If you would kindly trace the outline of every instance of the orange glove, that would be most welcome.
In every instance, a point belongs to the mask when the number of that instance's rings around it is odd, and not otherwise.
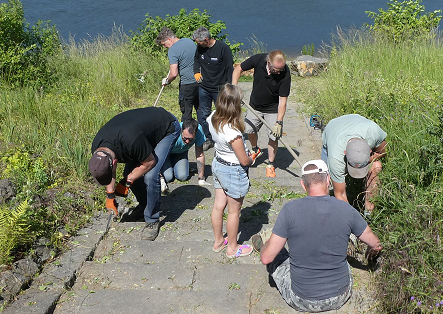
[[[195,80],[199,83],[201,83],[203,79],[203,78],[201,74],[202,73],[196,73],[194,74]]]
[[[106,204],[106,209],[107,209],[109,213],[114,213],[115,216],[118,217],[118,214],[117,203],[115,199],[115,195],[114,192],[110,192],[112,193],[107,193]]]
[[[116,188],[115,195],[123,197],[127,197],[129,190],[133,182],[124,178],[117,184]]]

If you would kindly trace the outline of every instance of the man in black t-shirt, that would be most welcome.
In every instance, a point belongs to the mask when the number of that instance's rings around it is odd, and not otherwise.
[[[212,38],[210,32],[204,27],[200,27],[193,33],[192,38],[197,44],[197,48],[194,60],[194,74],[196,81],[200,83],[199,90],[199,107],[197,111],[198,122],[202,127],[206,137],[206,141],[202,147],[205,151],[214,146],[214,142],[212,139],[206,119],[211,113],[212,109],[212,102],[217,99],[220,88],[225,84],[231,82],[233,69],[233,60],[232,53],[228,45],[221,41],[218,41]]]
[[[257,54],[247,59],[234,69],[232,79],[232,84],[237,84],[242,72],[247,70],[254,69],[253,87],[250,99],[250,106],[269,124],[274,126],[272,131],[268,130],[268,155],[269,163],[266,170],[267,177],[275,177],[275,171],[274,162],[278,147],[278,138],[282,136],[283,119],[285,114],[287,99],[290,93],[291,79],[289,68],[286,64],[285,54],[278,50],[274,50],[267,54]],[[246,128],[246,132],[256,158],[262,154],[261,149],[257,147],[258,137],[258,133],[263,123],[254,115],[249,110],[245,116]]]
[[[174,145],[180,133],[180,124],[174,116],[162,108],[149,107],[131,110],[118,114],[104,125],[94,138],[91,149],[92,153],[89,163],[89,170],[96,181],[101,185],[105,185],[107,194],[106,203],[107,209],[118,215],[117,206],[115,196],[127,196],[130,188],[140,203],[127,218],[135,220],[144,216],[146,224],[141,238],[153,241],[158,236],[160,211],[160,170]],[[116,186],[116,173],[117,163],[125,163],[123,178]]]

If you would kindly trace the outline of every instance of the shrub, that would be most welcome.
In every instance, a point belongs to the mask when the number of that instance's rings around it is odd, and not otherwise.
[[[224,41],[231,49],[233,56],[237,51],[238,53],[241,43],[231,44],[227,38],[228,34],[221,34],[221,30],[226,29],[225,23],[220,20],[214,23],[210,22],[211,15],[209,15],[206,9],[202,12],[197,8],[188,13],[185,9],[181,9],[178,15],[167,15],[164,19],[158,16],[152,17],[146,14],[146,18],[136,32],[132,33],[132,45],[135,49],[142,50],[153,55],[164,55],[165,48],[164,48],[154,42],[162,27],[167,27],[171,29],[178,38],[191,38],[193,32],[198,28],[202,26],[206,27],[209,31],[214,39]]]
[[[2,3],[0,6],[0,79],[9,84],[16,86],[31,84],[47,84],[52,78],[52,71],[48,65],[47,58],[60,50],[60,42],[58,33],[55,27],[46,22],[39,21],[37,24],[31,27],[25,22],[23,7],[19,0],[8,0],[8,3]]]
[[[395,0],[391,0],[388,4],[389,8],[386,12],[382,8],[378,9],[379,13],[368,11],[365,12],[370,18],[374,19],[374,25],[364,24],[377,35],[381,35],[388,38],[396,43],[401,42],[407,39],[414,38],[418,36],[429,34],[430,31],[437,27],[442,16],[437,14],[442,10],[436,10],[433,12],[425,13],[425,7],[420,4],[421,0],[408,0],[401,2]]]

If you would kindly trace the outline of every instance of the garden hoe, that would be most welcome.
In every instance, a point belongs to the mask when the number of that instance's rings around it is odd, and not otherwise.
[[[162,85],[162,86],[158,95],[153,106],[156,107],[157,104],[160,97],[165,86],[166,85]],[[170,71],[168,71],[168,73],[166,77],[167,80],[169,77]]]
[[[273,129],[272,128],[262,117],[258,115],[254,109],[248,104],[246,104],[242,99],[242,104],[246,106],[265,126],[272,132]],[[302,164],[299,159],[297,155],[289,145],[284,141],[282,137],[278,138],[278,139],[287,149],[294,158],[297,163],[302,167]]]

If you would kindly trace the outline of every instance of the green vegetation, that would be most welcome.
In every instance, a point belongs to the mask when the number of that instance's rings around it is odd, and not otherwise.
[[[440,237],[443,233],[443,196],[442,192],[443,122],[442,100],[443,80],[443,51],[440,37],[425,36],[413,32],[406,34],[403,41],[394,41],[385,36],[363,31],[353,31],[346,34],[340,32],[336,37],[327,73],[310,81],[297,93],[303,96],[302,101],[308,104],[307,111],[321,113],[324,122],[344,114],[358,113],[378,123],[388,134],[388,154],[383,161],[380,194],[375,201],[376,208],[369,219],[372,227],[380,237],[384,246],[384,253],[380,260],[381,271],[377,273],[379,311],[385,313],[432,312],[443,298],[443,251]]]
[[[313,44],[309,45],[304,45],[302,48],[301,54],[304,55],[308,55],[313,56],[315,52],[315,45]]]
[[[0,3],[0,84],[2,80],[9,85],[16,86],[27,84],[37,85],[44,84],[52,80],[52,70],[47,58],[59,52],[60,48],[59,36],[55,27],[46,22],[39,21],[37,24],[31,27],[25,22],[22,4],[19,0],[8,0],[8,3]]]
[[[225,23],[221,21],[214,23],[210,22],[211,15],[209,15],[206,9],[202,13],[199,9],[195,9],[188,13],[185,9],[181,9],[178,15],[167,15],[164,19],[158,16],[152,17],[147,14],[146,17],[141,26],[133,35],[131,41],[134,48],[156,56],[160,55],[165,56],[166,49],[155,43],[155,40],[162,27],[167,27],[171,29],[178,38],[191,38],[193,33],[198,27],[203,26],[207,28],[214,39],[223,41],[230,47],[234,56],[240,49],[240,43],[231,44],[227,38],[228,34],[221,34],[222,30],[227,28],[226,27]]]
[[[23,10],[18,0],[11,0],[0,7],[0,166],[2,177],[14,181],[18,196],[0,208],[0,263],[12,262],[15,252],[41,236],[48,237],[58,247],[63,246],[63,229],[71,235],[88,220],[94,209],[103,207],[103,190],[95,185],[87,170],[91,142],[98,129],[113,116],[128,109],[152,105],[160,89],[160,81],[168,71],[167,59],[154,57],[166,52],[152,42],[161,26],[169,26],[181,37],[201,25],[193,24],[193,15],[209,20],[208,12],[180,11],[179,17],[147,18],[139,31],[130,38],[116,28],[112,36],[60,46],[55,28],[43,22],[31,28],[23,19]],[[381,271],[377,273],[379,312],[390,313],[432,312],[443,297],[443,248],[441,242],[443,231],[442,171],[443,167],[443,112],[442,108],[443,72],[443,50],[441,37],[431,30],[441,20],[437,11],[426,15],[417,1],[408,1],[404,4],[391,0],[390,10],[376,14],[369,13],[375,24],[366,31],[353,31],[336,35],[330,54],[328,72],[321,76],[299,79],[296,94],[299,100],[307,104],[306,111],[320,113],[325,121],[344,114],[358,113],[377,122],[388,134],[388,155],[384,159],[380,193],[376,200],[376,208],[370,219],[371,226],[381,238],[385,249],[380,261]],[[167,87],[161,96],[159,105],[179,116],[176,88]],[[270,186],[262,201],[299,196]],[[211,32],[218,35],[225,25],[218,20]],[[405,7],[403,19],[393,21],[386,16],[397,17]],[[44,201],[39,202],[36,196],[43,197]],[[259,45],[258,50],[267,50]]]
[[[442,17],[439,13],[441,13],[441,10],[436,10],[433,12],[425,13],[425,7],[420,4],[422,0],[408,0],[400,2],[397,0],[391,0],[388,4],[389,7],[387,11],[380,8],[379,13],[368,11],[365,12],[370,18],[374,19],[374,25],[366,24],[367,27],[377,36],[383,36],[389,41],[396,43],[402,42],[409,39],[413,39],[419,37],[424,37],[433,36],[432,32],[438,25]]]

